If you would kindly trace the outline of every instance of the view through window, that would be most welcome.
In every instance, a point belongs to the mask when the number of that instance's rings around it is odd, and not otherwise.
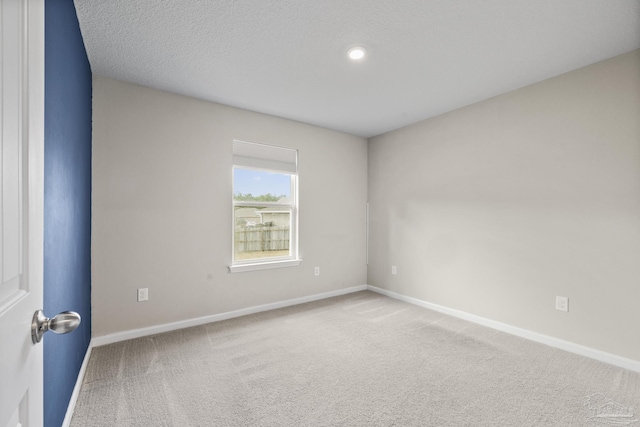
[[[295,151],[274,147],[255,144],[249,146],[234,142],[233,193],[234,224],[233,259],[235,265],[247,263],[295,259],[297,254],[295,245],[296,227],[296,192],[297,174],[291,171],[292,167],[281,164],[274,157],[291,156],[295,163]],[[288,152],[281,152],[277,150],[285,150]]]

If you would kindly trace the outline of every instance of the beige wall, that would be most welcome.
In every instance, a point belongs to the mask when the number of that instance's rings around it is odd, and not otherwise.
[[[640,361],[640,342],[636,332],[640,322],[640,50],[488,100],[369,140],[370,253],[367,283],[395,292]],[[554,310],[555,295],[570,297],[570,313]],[[396,264],[398,273],[392,277],[390,266]]]
[[[365,139],[304,124],[206,102],[95,76],[93,91],[93,179],[92,276],[93,336],[183,320],[366,284],[365,245],[365,214],[367,179],[367,148]],[[303,264],[297,267],[229,274],[227,268],[231,261],[231,166],[233,138],[299,149],[300,223],[299,246]],[[138,287],[149,287],[149,302],[135,302]],[[315,265],[321,267],[321,276],[313,275]]]
[[[640,342],[633,335],[640,316],[640,50],[368,140],[369,180],[365,139],[295,122],[210,103],[100,77],[94,77],[92,294],[94,336],[204,316],[368,283],[392,291],[640,361]],[[231,154],[233,138],[300,149],[300,252],[304,261],[300,267],[231,274],[226,271],[231,259]],[[365,264],[364,208],[368,184],[370,205],[370,240],[368,278]],[[570,297],[570,313],[554,310],[555,295]],[[136,303],[136,288],[149,287],[150,301]],[[321,276],[313,277],[313,267],[321,266]],[[398,267],[398,275],[390,275],[391,264]]]

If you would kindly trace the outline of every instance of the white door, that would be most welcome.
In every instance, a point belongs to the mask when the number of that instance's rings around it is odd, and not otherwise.
[[[33,345],[31,334],[31,322],[35,311],[43,306],[43,215],[44,99],[44,0],[0,0],[0,94],[1,98],[0,111],[0,221],[1,225],[0,246],[0,427],[41,426],[43,422],[42,344]]]

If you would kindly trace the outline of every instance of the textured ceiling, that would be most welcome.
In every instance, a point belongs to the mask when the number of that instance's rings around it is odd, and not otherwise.
[[[549,78],[635,49],[640,48],[640,0],[237,0],[74,0],[93,73],[104,76],[369,137]],[[361,63],[348,60],[345,52],[354,45],[363,45],[369,54]]]

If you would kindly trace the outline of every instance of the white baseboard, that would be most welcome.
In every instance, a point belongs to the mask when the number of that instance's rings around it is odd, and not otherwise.
[[[91,340],[88,347],[86,352],[79,372],[77,378],[72,394],[70,398],[65,416],[61,427],[69,427],[71,422],[72,417],[79,394],[86,370],[91,353],[93,345],[93,341]]]
[[[95,337],[92,338],[93,346],[96,347],[122,341],[141,337],[185,328],[228,319],[257,313],[300,304],[361,291],[367,290],[367,285],[361,285],[348,288],[278,302],[212,315],[192,319],[136,329]]]
[[[373,286],[367,284],[367,289],[380,294],[412,304],[465,320],[520,337],[583,356],[636,372],[640,372],[640,361],[626,358],[564,340],[550,336],[545,335],[492,320],[454,309],[410,297]]]

